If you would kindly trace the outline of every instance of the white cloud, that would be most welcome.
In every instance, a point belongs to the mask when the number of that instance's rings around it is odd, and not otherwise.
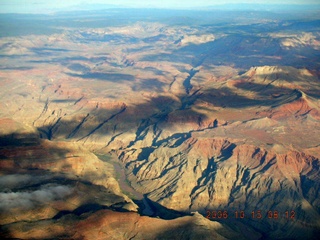
[[[5,189],[10,189],[23,185],[30,183],[35,178],[30,175],[24,174],[14,174],[10,175],[0,176],[0,190]]]
[[[73,192],[73,188],[67,186],[47,184],[48,185],[44,185],[38,190],[26,192],[15,192],[3,193],[5,192],[0,193],[0,211],[8,211],[13,208],[24,209],[28,209],[48,203],[52,201],[59,200],[69,195]]]

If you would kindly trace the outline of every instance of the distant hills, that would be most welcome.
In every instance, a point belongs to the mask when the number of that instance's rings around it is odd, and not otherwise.
[[[171,4],[150,2],[149,4],[145,4],[134,2],[127,4],[118,4],[96,3],[87,3],[73,4],[67,2],[63,4],[55,4],[36,2],[25,2],[22,4],[16,1],[13,1],[9,3],[0,3],[0,13],[20,13],[43,14],[49,14],[61,12],[84,11],[97,11],[109,9],[144,9],[189,10],[199,10],[210,11],[214,10],[225,11],[265,11],[286,12],[295,11],[293,12],[310,11],[320,11],[320,4],[316,3],[312,4],[299,3],[291,4],[283,3],[285,4],[270,4],[265,2],[253,3],[241,3],[225,4],[201,5],[196,3],[190,4],[191,3],[179,4]]]

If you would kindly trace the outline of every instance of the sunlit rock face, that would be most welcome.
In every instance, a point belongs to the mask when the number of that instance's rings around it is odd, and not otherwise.
[[[320,231],[319,160],[320,111],[319,58],[319,26],[314,19],[301,21],[298,13],[294,22],[288,20],[289,15],[253,11],[250,16],[245,12],[209,12],[150,10],[146,11],[122,9],[78,14],[55,14],[48,16],[28,16],[28,21],[21,16],[0,16],[6,24],[12,18],[22,25],[0,37],[0,213],[1,237],[24,239],[225,239],[316,239]],[[29,21],[40,28],[36,30],[29,26]]]

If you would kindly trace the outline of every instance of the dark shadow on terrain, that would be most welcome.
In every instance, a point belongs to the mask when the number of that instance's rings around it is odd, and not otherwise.
[[[195,74],[199,72],[199,70],[196,70],[192,69],[189,71],[189,75],[183,82],[183,86],[185,89],[187,94],[189,95],[190,91],[192,88],[193,87],[191,83],[191,79],[195,76]]]
[[[260,97],[277,100],[283,98],[283,97],[293,95],[291,94],[297,95],[297,99],[298,98],[302,96],[300,92],[298,90],[284,87],[277,86],[271,85],[272,81],[271,79],[269,84],[264,84],[252,82],[239,82],[235,84],[236,87],[244,90],[256,92]],[[320,99],[320,86],[317,90],[317,88],[311,88],[303,90],[304,93],[308,96],[310,96],[317,99]],[[259,75],[260,77],[265,78],[271,75]]]
[[[4,58],[17,59],[23,57],[29,57],[32,55],[24,54],[0,54],[0,58]]]
[[[34,67],[0,67],[0,70],[8,70],[21,71],[30,70],[34,69]]]
[[[58,63],[65,66],[65,65],[69,65],[71,62],[72,61],[87,61],[91,63],[97,63],[104,62],[108,60],[107,57],[90,57],[90,58],[82,56],[76,56],[72,57],[61,57],[53,58],[49,60],[45,59],[39,60],[31,60],[27,62],[34,63]],[[75,64],[77,64],[76,62]]]
[[[39,52],[70,52],[70,50],[69,49],[59,48],[55,48],[44,47],[40,48],[30,48],[30,50],[38,53]]]
[[[36,54],[41,57],[42,56],[48,57],[49,56],[53,56],[60,53],[65,53],[70,52],[72,51],[68,49],[56,48],[48,48],[42,47],[44,48],[30,48],[30,50]]]
[[[49,170],[29,168],[34,162],[56,162],[59,158],[64,158],[69,154],[69,150],[62,147],[52,147],[49,149],[44,149],[40,146],[36,148],[37,141],[34,145],[29,145],[29,140],[30,136],[28,134],[17,137],[8,135],[1,136],[1,141],[6,143],[0,150],[1,160],[12,158],[18,163],[13,169],[1,169],[3,172],[12,174],[21,173],[33,175],[35,177],[53,174],[50,178],[37,183],[28,185],[20,188],[15,188],[12,190],[24,191],[22,190],[36,189],[45,184],[59,184],[75,186],[76,183],[85,185],[92,189],[108,194],[114,198],[118,198],[118,196],[114,195],[107,189],[103,187],[95,185],[85,180],[85,176],[81,179],[77,180],[68,178],[67,175],[60,175],[52,172]],[[227,209],[230,214],[230,219],[224,219],[219,222],[229,225],[230,227],[234,226],[234,221],[238,221],[248,226],[257,229],[268,237],[271,232],[279,229],[284,232],[286,225],[274,225],[266,215],[268,209],[263,209],[264,215],[263,221],[251,219],[232,219],[231,216],[237,209]],[[88,201],[72,211],[67,211],[63,210],[54,217],[53,220],[63,219],[64,216],[86,216],[86,214],[93,213],[102,209],[112,209],[118,211],[127,211],[121,208],[125,203],[119,197],[119,202],[108,207],[97,202],[94,197]],[[169,209],[153,201],[146,199],[151,207],[153,212],[152,216],[158,216],[164,219],[174,219],[178,217],[189,215],[189,213],[183,213]],[[313,180],[308,177],[301,179],[301,186],[304,190],[303,194],[307,195],[312,190]],[[311,231],[319,231],[319,229],[306,225],[306,227],[296,226],[302,236]],[[205,175],[211,174],[216,170],[216,165],[210,165]],[[243,184],[248,184],[250,173],[245,173],[242,180]],[[301,209],[295,209],[298,215],[297,220],[306,213]],[[223,154],[230,157],[230,152],[234,146],[230,145]],[[314,165],[314,171],[319,171],[319,164],[315,158]],[[184,229],[184,231],[176,230],[179,236],[184,236],[185,232],[189,232]],[[205,215],[205,209],[195,209],[204,215]],[[137,201],[136,203],[143,209],[143,202]],[[261,199],[268,196],[267,193],[262,192]],[[162,233],[161,236],[166,236],[166,234],[172,234],[172,231]],[[310,172],[310,176],[316,174],[316,172]],[[189,233],[198,234],[194,230]],[[44,154],[48,152],[53,157]],[[94,175],[94,173],[88,172],[89,175]],[[288,209],[293,208],[288,204]],[[5,141],[8,137],[11,141]],[[186,229],[192,229],[191,225]],[[54,177],[54,173],[59,175]],[[36,138],[34,135],[30,137]],[[251,211],[246,214],[251,214]],[[248,210],[251,208],[247,206]],[[270,165],[266,165],[268,168]],[[280,192],[279,190],[276,194]]]
[[[90,68],[84,65],[77,63],[72,63],[74,64],[71,64],[68,66],[68,70],[69,69],[73,71],[78,71],[85,72],[90,71]]]
[[[153,67],[147,67],[142,70],[146,71],[150,71],[154,73],[156,75],[160,75],[161,76],[165,74],[163,73],[168,73],[168,72],[161,70],[158,69]]]
[[[160,34],[155,36],[149,37],[142,39],[143,42],[148,43],[154,43],[158,41],[165,40],[167,39],[167,35],[163,34]]]
[[[320,20],[300,20],[302,21],[296,20],[289,20],[291,21],[287,21],[286,24],[288,26],[284,27],[289,30],[298,31],[304,31],[307,29],[311,29],[308,31],[315,31],[319,30],[320,22]]]
[[[65,73],[68,75],[73,77],[77,77],[90,80],[98,80],[114,82],[128,81],[132,81],[136,78],[133,75],[116,73],[107,73],[95,72],[91,72],[89,73],[81,74]]]
[[[157,62],[166,61],[176,63],[180,63],[191,64],[194,57],[181,54],[174,51],[171,53],[166,53],[154,54],[146,55],[139,60],[144,61]]]
[[[211,104],[218,107],[227,108],[234,108],[239,109],[248,107],[261,106],[270,106],[274,103],[268,99],[254,99],[248,98],[242,95],[239,95],[234,92],[229,88],[225,87],[221,87],[223,88],[215,89],[211,89],[206,91],[202,94],[201,99],[202,100]]]
[[[119,211],[126,211],[122,207],[125,203],[123,197],[117,195],[110,190],[100,185],[96,185],[89,181],[92,177],[96,180],[105,179],[111,175],[97,175],[96,173],[85,170],[80,177],[69,171],[70,165],[64,160],[72,158],[76,159],[79,157],[76,149],[69,149],[60,144],[55,145],[53,141],[50,145],[44,143],[37,137],[27,134],[22,134],[15,136],[11,135],[2,135],[0,149],[0,163],[2,176],[14,174],[15,178],[10,180],[11,186],[14,186],[9,190],[20,192],[34,191],[39,189],[43,186],[52,185],[52,184],[70,186],[74,188],[80,184],[82,187],[89,188],[104,196],[103,202],[107,202],[114,201],[115,203],[108,207]],[[79,207],[71,213],[79,215],[89,211],[96,211],[101,209],[94,195],[85,200],[84,199],[89,196],[82,196],[81,200],[89,202]],[[18,174],[30,176],[27,181],[20,182]],[[51,171],[52,165],[57,165],[62,171]],[[37,140],[30,144],[30,137]],[[5,165],[7,161],[12,161],[14,164]],[[60,212],[59,216],[64,215]],[[14,180],[17,183],[13,184]],[[1,184],[4,185],[3,181]]]
[[[95,42],[110,42],[118,44],[134,44],[139,43],[140,39],[138,38],[133,37],[129,37],[125,35],[115,34],[104,34],[98,35],[94,33],[93,34],[89,32],[90,33],[81,33],[82,36],[78,38],[76,38],[77,40],[78,41],[82,43]]]
[[[70,178],[70,175],[66,175],[65,172],[54,172],[41,168],[30,168],[35,163],[45,163],[52,162],[52,164],[60,164],[56,161],[66,158],[70,154],[69,150],[62,147],[56,147],[50,146],[50,148],[41,146],[40,138],[36,146],[30,146],[28,141],[29,135],[20,136],[20,137],[5,147],[0,147],[0,155],[2,160],[12,159],[18,163],[13,169],[4,168],[2,173],[7,174],[19,174],[32,176],[32,178],[29,182],[25,182],[21,185],[17,185],[9,190],[17,193],[41,189],[41,187],[54,184],[74,187],[80,184],[91,189],[96,189],[96,192],[103,192],[104,196],[119,202],[117,202],[109,206],[101,205],[94,196],[93,196],[85,201],[88,201],[72,211],[62,210],[52,218],[56,220],[70,214],[78,216],[89,213],[93,213],[102,209],[108,209],[120,212],[129,212],[122,207],[127,202],[123,202],[123,198],[116,195],[109,190],[102,186],[98,186],[88,181],[86,175],[95,175],[95,173],[88,172],[81,178]],[[184,213],[166,208],[155,202],[145,197],[145,200],[154,213],[150,216],[156,216],[165,219],[172,219],[190,214]],[[141,199],[134,202],[140,206],[140,213],[141,215],[146,204]],[[43,151],[48,152],[48,154],[44,156]],[[1,139],[6,139],[6,136],[1,136]],[[99,179],[98,175],[95,179]]]
[[[11,133],[13,134],[0,135],[0,149],[3,148],[15,147],[28,146],[36,146],[40,144],[40,142],[39,135],[35,134],[29,134]]]
[[[94,213],[100,210],[106,209],[111,210],[118,212],[131,212],[121,207],[122,204],[115,204],[111,206],[101,205],[97,203],[89,203],[80,206],[74,210],[73,211],[69,211],[65,210],[61,211],[51,219],[55,219],[54,220],[60,219],[65,216],[70,214],[78,216],[84,215],[82,214]]]
[[[54,163],[64,158],[69,151],[63,148],[59,147],[55,147],[51,146],[48,150],[43,146],[40,139],[33,136],[27,135],[19,135],[17,138],[10,135],[2,135],[0,138],[1,139],[0,152],[0,164],[2,160],[4,164],[2,170],[17,172],[19,168],[29,170],[36,169],[38,164],[50,165],[50,163]],[[6,165],[6,160],[12,161],[12,164]],[[18,168],[16,169],[11,168],[13,163],[13,165]],[[69,165],[65,164],[65,167],[69,167]]]
[[[169,220],[174,219],[180,217],[186,216],[190,216],[192,214],[188,213],[182,212],[171,209],[169,209],[156,202],[153,201],[145,196],[144,195],[145,201],[146,201],[153,212],[153,214],[151,215],[143,214],[143,211],[145,207],[144,201],[142,200],[134,200],[134,201],[139,207],[139,214],[143,216],[144,215],[146,215],[152,217],[158,217],[162,219]]]
[[[102,205],[96,200],[95,196],[89,197],[86,202],[72,211],[66,210],[62,210],[49,220],[62,222],[67,221],[63,224],[68,228],[68,224],[74,224],[69,220],[79,221],[102,209],[107,209],[119,212],[130,212],[122,207],[127,202],[123,202],[123,199],[114,194],[104,187],[95,185],[90,182],[83,179],[72,179],[63,173],[55,172],[51,172],[50,170],[40,169],[31,169],[26,165],[31,164],[35,161],[43,161],[36,152],[30,153],[30,149],[34,149],[34,146],[29,146],[27,141],[24,147],[28,148],[29,155],[28,162],[25,166],[20,166],[15,168],[13,174],[23,173],[32,176],[32,179],[30,183],[26,183],[15,188],[11,188],[12,191],[17,192],[34,191],[44,186],[52,184],[63,185],[75,187],[79,184],[84,185],[92,189],[96,189],[96,192],[104,192],[104,196],[107,196],[115,200],[119,197],[118,202],[109,206]],[[190,214],[168,209],[146,198],[154,213],[152,216],[156,216],[165,219],[174,219],[183,216],[189,216]],[[29,136],[27,136],[17,139],[17,143],[13,145],[11,151],[19,151],[20,145],[23,145],[23,140],[27,140]],[[9,228],[1,226],[1,235],[7,237],[11,235]],[[58,149],[51,148],[45,150],[63,152],[64,159],[69,150],[57,148]],[[143,201],[135,201],[140,207],[142,210],[144,206]],[[32,223],[31,228],[37,228],[37,221],[31,222]],[[9,170],[5,172],[9,174],[12,174]],[[41,158],[47,158],[43,155],[40,155]],[[2,136],[2,140],[7,137]],[[1,152],[4,149],[0,149]]]
[[[163,87],[167,86],[166,85],[166,84],[160,81],[155,78],[153,79],[145,79],[139,80],[139,82],[135,84],[134,85],[132,88],[133,91],[152,91],[159,92],[163,91]]]
[[[72,120],[66,120],[62,117],[57,119],[53,116],[55,122],[40,127],[37,129],[43,134],[42,137],[52,139],[55,137],[68,135],[76,138],[82,139],[87,137],[93,133],[104,135],[106,130],[110,132],[114,131],[114,125],[117,125],[116,130],[123,132],[130,130],[135,124],[146,120],[146,122],[140,126],[143,128],[136,134],[141,135],[144,129],[158,122],[166,119],[165,117],[169,112],[173,110],[173,104],[176,104],[176,101],[168,97],[160,96],[146,103],[135,106],[119,106],[119,108],[109,109],[98,108],[98,107],[88,110],[88,113],[84,113],[83,119],[80,122]],[[97,131],[103,129],[104,133]],[[110,128],[110,122],[112,125]]]
[[[317,189],[320,189],[320,182],[313,179],[311,174],[309,174],[307,175],[301,176],[301,187],[303,194],[303,195],[308,202],[314,203],[316,200],[320,198],[320,191]],[[315,172],[320,172],[319,169],[320,165],[316,160],[313,165],[314,171]],[[318,205],[314,204],[313,207],[318,211],[316,212],[320,213],[320,205]]]
[[[123,133],[134,129],[136,132],[136,139],[129,145],[131,146],[136,142],[143,139],[150,130],[156,136],[162,131],[157,127],[162,123],[168,126],[179,124],[191,123],[198,125],[207,119],[206,114],[195,111],[198,109],[212,111],[212,108],[207,108],[204,106],[197,106],[197,102],[205,102],[216,108],[225,108],[240,109],[263,106],[264,107],[276,107],[299,98],[301,94],[299,91],[283,87],[276,87],[269,84],[264,85],[247,82],[235,84],[235,86],[240,89],[250,91],[257,93],[257,98],[250,98],[245,95],[238,95],[232,88],[224,87],[201,90],[197,91],[190,95],[185,95],[180,97],[180,101],[167,96],[159,96],[152,98],[147,102],[136,105],[124,105],[117,108],[109,109],[99,108],[99,104],[94,108],[88,109],[87,112],[81,112],[81,115],[74,114],[74,118],[70,120],[70,115],[66,121],[64,115],[58,118],[50,112],[44,112],[40,119],[48,118],[48,122],[52,123],[37,127],[43,138],[54,139],[59,137],[70,138],[80,141],[84,140],[93,135],[98,135],[102,136]],[[99,77],[109,81],[123,81],[134,77],[130,75],[126,75],[123,79],[123,74],[113,75],[104,74],[100,73]],[[72,99],[63,100],[55,99],[51,103],[71,104],[60,107],[72,107],[72,101],[76,107],[80,100]],[[156,83],[145,80],[147,89],[166,86],[164,84],[156,81]],[[308,95],[319,98],[320,94],[315,88],[305,92]],[[182,132],[170,139],[177,139],[176,145],[180,144],[178,139],[189,132]],[[155,137],[154,143],[157,147],[161,142],[157,142],[157,137]],[[144,87],[138,85],[137,90]],[[37,123],[42,120],[38,119]],[[79,115],[82,116],[79,120]]]
[[[316,60],[319,59],[319,52],[316,50],[307,46],[301,46],[294,48],[286,49],[281,46],[281,39],[269,37],[262,37],[254,34],[247,29],[241,30],[237,29],[237,32],[232,32],[227,36],[217,39],[214,41],[201,44],[190,44],[172,51],[172,53],[162,53],[144,56],[141,60],[146,61],[162,61],[179,62],[191,64],[195,68],[203,63],[218,65],[232,65],[238,68],[243,68],[247,69],[252,66],[275,65],[287,65],[301,68],[302,67],[308,67],[317,68],[320,66],[320,62]],[[306,61],[306,59],[315,59],[314,61]],[[258,33],[265,32],[262,28]]]
[[[190,44],[173,51],[172,54],[162,54],[145,56],[142,60],[149,61],[165,61],[191,63],[195,67],[199,66],[205,59],[207,62],[218,65],[227,65],[236,64],[237,67],[250,67],[263,59],[266,61],[265,56],[278,56],[282,52],[279,41],[271,38],[267,39],[252,35],[245,32],[241,33],[234,33],[207,43],[197,44]],[[272,59],[273,65],[275,65],[275,59]],[[186,60],[181,61],[181,57]]]
[[[274,98],[277,98],[290,93],[291,91],[292,93],[292,89],[285,88],[279,87],[272,85],[271,84],[272,81],[270,79],[270,84],[263,84],[252,82],[239,82],[235,84],[236,87],[242,89],[255,92],[259,95],[263,97],[267,97],[277,93],[280,95],[274,95]],[[268,75],[264,76],[267,77],[268,77]]]

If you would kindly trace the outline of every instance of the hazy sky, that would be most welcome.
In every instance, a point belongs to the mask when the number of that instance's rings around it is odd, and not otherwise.
[[[252,0],[86,0],[42,0],[0,0],[0,12],[17,12],[21,13],[36,12],[48,12],[68,8],[73,7],[77,5],[88,4],[109,4],[121,6],[136,7],[149,7],[172,8],[188,8],[205,6],[221,4],[245,3],[264,4],[320,4],[320,0]]]

